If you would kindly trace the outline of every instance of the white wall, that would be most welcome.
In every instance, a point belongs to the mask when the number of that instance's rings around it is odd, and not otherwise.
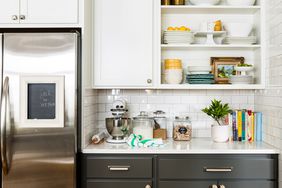
[[[270,0],[266,3],[267,5],[267,22],[266,26],[267,32],[267,63],[266,72],[267,86],[266,90],[259,90],[255,92],[255,111],[263,111],[263,140],[268,143],[280,149],[282,149],[282,96],[282,10],[282,0]],[[280,177],[279,179],[280,183],[280,187],[282,187],[281,181],[282,175],[282,170],[280,170]],[[279,162],[280,169],[282,169],[281,161],[281,156]]]

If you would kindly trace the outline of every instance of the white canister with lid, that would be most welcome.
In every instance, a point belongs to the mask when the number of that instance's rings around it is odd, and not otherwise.
[[[134,117],[132,122],[133,128],[133,134],[140,135],[142,136],[142,139],[152,139],[153,137],[153,132],[154,122],[152,118],[150,118],[146,112],[142,111],[137,117]]]

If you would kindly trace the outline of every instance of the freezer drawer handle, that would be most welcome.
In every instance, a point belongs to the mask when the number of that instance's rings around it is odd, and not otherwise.
[[[131,166],[108,166],[108,169],[111,171],[128,171],[130,167]]]
[[[10,128],[10,114],[9,91],[9,79],[7,76],[4,81],[2,93],[1,104],[1,117],[0,115],[1,121],[0,119],[1,125],[1,151],[2,169],[2,170],[5,176],[6,174],[7,176],[9,167],[7,153],[8,147],[7,149],[6,128],[7,124]]]
[[[232,172],[233,168],[234,167],[220,168],[210,168],[204,167],[204,171],[207,172]]]

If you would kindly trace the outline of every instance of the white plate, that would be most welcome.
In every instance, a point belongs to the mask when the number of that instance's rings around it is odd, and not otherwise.
[[[210,74],[210,72],[208,70],[207,72],[203,71],[195,72],[197,71],[193,72],[189,72],[189,74]]]
[[[210,66],[188,66],[189,73],[190,72],[210,72],[212,69],[212,67]]]

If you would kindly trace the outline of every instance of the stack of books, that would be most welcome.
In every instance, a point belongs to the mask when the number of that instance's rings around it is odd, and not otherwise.
[[[237,141],[247,141],[251,142],[256,141],[262,141],[262,113],[260,112],[254,112],[251,110],[234,110],[229,116],[228,120],[229,124],[232,128],[232,132],[230,140]]]

